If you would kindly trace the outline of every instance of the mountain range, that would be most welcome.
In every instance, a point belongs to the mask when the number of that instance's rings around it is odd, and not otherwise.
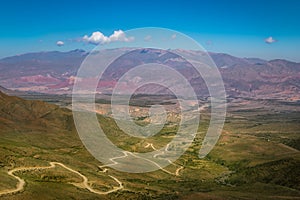
[[[300,100],[300,63],[279,59],[269,61],[257,58],[240,58],[222,53],[209,53],[221,73],[228,96],[235,97],[248,97],[262,99],[276,99],[294,101]],[[57,51],[30,53],[4,58],[0,60],[0,70],[5,73],[0,73],[0,85],[6,88],[13,90],[54,94],[70,94],[72,90],[73,85],[77,71],[89,52],[79,49],[67,52],[61,52]],[[197,94],[201,96],[208,96],[206,87],[203,81],[195,71],[189,64],[179,59],[177,55],[164,50],[150,49],[141,49],[133,51],[129,51],[129,49],[115,49],[115,51],[128,51],[127,55],[113,62],[109,68],[104,72],[105,76],[98,84],[98,88],[105,92],[110,93],[113,87],[122,75],[136,65],[145,63],[154,62],[167,65],[177,70],[185,76],[193,86]],[[190,54],[197,55],[202,53],[195,51],[185,51]],[[159,92],[162,88],[156,88],[153,92]]]

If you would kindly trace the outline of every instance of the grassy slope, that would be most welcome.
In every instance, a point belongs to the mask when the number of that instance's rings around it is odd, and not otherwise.
[[[86,150],[79,139],[72,123],[72,117],[70,111],[40,102],[25,101],[14,97],[8,97],[1,95],[0,146],[0,173],[1,179],[0,190],[15,187],[16,181],[5,174],[10,169],[20,166],[47,166],[49,161],[61,162],[70,167],[81,172],[94,182],[93,186],[102,190],[106,190],[115,184],[107,175],[118,177],[124,184],[125,190],[105,196],[96,195],[68,184],[69,181],[77,181],[78,177],[67,172],[61,168],[36,172],[25,172],[17,174],[27,181],[26,189],[21,193],[1,197],[1,199],[134,199],[148,199],[152,198],[163,199],[250,199],[254,197],[258,199],[283,199],[289,197],[299,197],[299,153],[280,144],[286,138],[296,140],[299,136],[299,123],[297,123],[297,115],[287,113],[281,116],[264,114],[258,116],[245,112],[233,113],[226,123],[223,135],[215,148],[206,158],[201,160],[197,156],[207,125],[207,117],[203,117],[196,142],[190,147],[186,153],[177,160],[176,164],[186,166],[178,177],[159,171],[143,174],[127,174],[110,169],[107,174],[99,172],[98,167],[101,163],[93,158]],[[99,116],[100,122],[107,130],[108,136],[121,147],[127,150],[132,150],[144,152],[150,150],[143,147],[146,142],[151,142],[158,147],[166,144],[170,140],[165,137],[153,137],[147,141],[128,137],[119,131],[111,119]],[[166,126],[159,136],[172,135],[175,130]],[[175,167],[171,166],[167,169],[175,171]]]

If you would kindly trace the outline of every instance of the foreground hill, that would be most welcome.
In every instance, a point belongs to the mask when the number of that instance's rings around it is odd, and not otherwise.
[[[70,111],[64,108],[60,108],[56,105],[50,104],[40,101],[29,101],[19,98],[20,97],[9,96],[0,91],[0,121],[1,129],[10,129],[23,131],[27,129],[29,130],[36,129],[49,129],[47,128],[56,129],[71,129],[73,122],[72,115]]]
[[[300,197],[299,184],[300,156],[297,143],[299,139],[299,111],[270,112],[268,108],[260,107],[249,107],[250,100],[245,107],[242,102],[233,108],[229,107],[229,112],[223,133],[218,143],[210,154],[205,159],[199,159],[198,154],[203,135],[207,128],[209,115],[204,114],[197,137],[187,152],[174,163],[164,169],[149,173],[139,174],[132,174],[120,172],[108,167],[103,167],[101,163],[93,158],[82,144],[73,126],[71,111],[39,101],[30,101],[7,95],[0,92],[0,136],[0,197],[5,200],[24,199],[148,199],[290,199],[296,199]],[[98,116],[100,124],[109,138],[119,147],[132,152],[145,152],[164,146],[176,130],[171,126],[163,130],[156,136],[146,139],[140,139],[127,136],[117,128],[113,120],[102,116]],[[25,188],[14,193],[8,193],[17,188],[19,182],[10,173],[24,180]]]

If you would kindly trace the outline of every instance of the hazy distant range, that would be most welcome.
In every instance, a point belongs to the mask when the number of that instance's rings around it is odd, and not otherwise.
[[[279,59],[269,61],[257,58],[240,58],[222,53],[210,53],[211,57],[219,69],[223,78],[228,97],[245,97],[261,99],[277,99],[289,101],[300,101],[300,63]],[[10,89],[28,92],[33,92],[53,94],[71,94],[75,76],[82,62],[89,53],[79,49],[67,52],[62,52],[56,51],[29,53],[0,59],[0,86]],[[207,90],[203,81],[186,62],[182,62],[176,55],[163,50],[147,49],[141,49],[132,52],[126,57],[113,63],[105,73],[105,78],[99,82],[98,86],[103,91],[109,93],[121,76],[134,66],[154,61],[161,64],[167,65],[175,69],[184,75],[193,86],[198,96],[208,96]],[[151,92],[163,93],[162,88],[154,88]],[[201,52],[187,51],[189,53],[196,54]],[[118,51],[125,51],[123,48]]]

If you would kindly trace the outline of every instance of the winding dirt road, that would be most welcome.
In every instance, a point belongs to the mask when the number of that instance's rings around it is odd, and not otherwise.
[[[49,162],[50,166],[25,167],[21,167],[15,168],[7,172],[7,174],[11,176],[16,179],[17,179],[18,183],[16,184],[16,188],[10,189],[8,189],[0,191],[0,196],[8,194],[14,194],[24,190],[25,184],[26,184],[25,180],[15,175],[14,173],[20,171],[42,170],[44,170],[54,168],[58,165],[73,173],[74,173],[81,177],[83,181],[80,183],[70,183],[77,187],[86,189],[93,193],[101,195],[106,195],[115,192],[124,188],[122,182],[117,179],[116,177],[109,175],[108,176],[116,181],[116,182],[120,185],[110,190],[105,192],[96,190],[94,189],[88,184],[89,182],[88,178],[79,172],[59,162]],[[118,164],[119,163],[114,160],[124,158],[128,156],[128,154],[138,158],[143,159],[147,161],[152,163],[157,166],[163,171],[171,175],[180,176],[179,172],[183,169],[183,166],[179,166],[176,170],[175,173],[169,171],[163,168],[155,162],[151,160],[144,158],[142,158],[130,152],[123,151],[124,155],[125,156],[114,157],[109,160],[113,163],[107,165],[99,166],[99,168],[102,169],[103,174],[109,170],[103,167],[107,167]],[[153,150],[157,150],[153,145],[152,143],[148,143],[145,147],[145,148],[149,148],[150,146]],[[177,165],[168,160],[172,165],[177,166],[179,165]],[[159,155],[155,155],[154,157],[158,156]],[[166,150],[168,147],[167,145]]]
[[[118,187],[114,187],[114,188],[108,191],[104,192],[96,190],[90,187],[89,183],[88,178],[79,172],[71,168],[66,166],[62,163],[56,162],[50,162],[50,166],[29,167],[21,167],[13,169],[7,172],[7,174],[13,177],[18,180],[18,182],[15,189],[9,189],[1,191],[0,192],[0,196],[8,194],[11,194],[19,192],[23,190],[26,183],[23,179],[13,174],[16,172],[21,171],[27,171],[43,169],[48,169],[53,168],[57,165],[58,165],[64,168],[69,171],[74,173],[80,176],[80,177],[84,180],[80,183],[71,183],[78,188],[79,184],[83,187],[80,188],[84,188],[88,190],[93,193],[101,195],[106,195],[113,192],[123,189],[123,185],[121,181],[120,181],[115,177],[109,175],[109,177],[110,177],[116,181],[119,185]]]
[[[168,160],[169,163],[175,166],[180,166],[176,169],[175,173],[173,173],[169,171],[164,169],[157,164],[155,162],[155,164],[159,166],[161,170],[165,171],[167,173],[172,175],[179,176],[180,169],[181,170],[185,167],[177,165],[172,162],[173,161]],[[157,150],[153,145],[153,143],[147,143],[147,146],[146,144],[145,148],[149,148],[150,147],[154,150],[156,151]],[[169,145],[168,143],[165,149],[167,151],[168,151]],[[156,154],[152,157],[156,157],[161,154]],[[146,159],[149,161],[151,160]],[[151,162],[153,162],[152,160]]]
[[[163,168],[157,163],[153,161],[146,158],[141,157],[131,152],[123,151],[122,153],[125,155],[121,156],[115,157],[108,159],[113,163],[109,164],[103,165],[98,167],[103,170],[102,171],[103,173],[108,171],[107,170],[105,167],[108,167],[119,164],[116,160],[115,162],[115,160],[124,158],[130,155],[135,157],[141,159],[145,160],[155,165],[161,170],[168,174],[177,176],[181,175],[178,173],[184,168],[183,166],[179,166],[175,164],[169,160],[167,161],[171,164],[177,167],[178,167],[175,172],[175,173],[169,171]],[[147,148],[151,147],[154,150],[156,151],[157,150],[152,143],[146,143],[148,144],[144,147]],[[153,156],[154,158],[161,154],[156,154]],[[166,148],[167,151],[169,145],[169,143]]]

